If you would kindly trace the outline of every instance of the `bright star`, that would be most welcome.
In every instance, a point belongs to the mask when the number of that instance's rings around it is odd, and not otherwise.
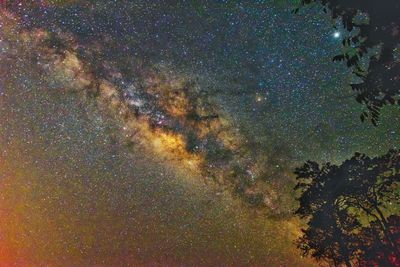
[[[333,33],[333,37],[336,39],[340,37],[341,35],[342,34],[338,31],[337,31]]]

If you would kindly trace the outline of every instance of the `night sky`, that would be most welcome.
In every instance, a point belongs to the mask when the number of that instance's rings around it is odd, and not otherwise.
[[[340,162],[358,152],[374,155],[382,154],[400,142],[400,110],[395,107],[384,107],[378,127],[358,119],[364,107],[356,102],[349,83],[355,79],[345,65],[331,60],[342,48],[341,39],[349,34],[319,6],[304,8],[297,14],[291,14],[295,1],[194,1],[82,1],[17,1],[0,16],[0,265],[39,266],[313,266],[313,261],[301,257],[292,241],[299,235],[301,223],[292,214],[296,207],[293,169],[307,160]]]

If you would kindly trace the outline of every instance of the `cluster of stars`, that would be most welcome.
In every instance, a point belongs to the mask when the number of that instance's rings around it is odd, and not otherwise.
[[[309,266],[313,264],[298,255],[291,241],[298,231],[297,222],[289,218],[294,206],[292,169],[306,160],[341,161],[357,151],[376,155],[400,143],[399,124],[390,120],[393,110],[383,110],[379,127],[361,123],[358,118],[362,107],[352,98],[348,83],[352,78],[347,67],[331,60],[341,49],[341,40],[346,33],[341,29],[333,30],[328,16],[315,6],[298,15],[291,14],[291,6],[284,7],[276,1],[209,1],[201,5],[198,1],[82,1],[76,0],[61,4],[56,1],[40,1],[39,5],[16,1],[8,15],[15,16],[14,27],[4,24],[6,16],[0,18],[0,152],[0,198],[8,200],[0,204],[0,214],[11,212],[0,218],[0,230],[12,236],[7,240],[0,239],[0,250],[0,264],[14,264],[17,257],[23,255],[22,266],[32,258],[37,265],[57,265],[61,259],[77,266],[100,265],[230,265]],[[76,63],[79,73],[58,72],[55,66],[41,60],[48,50],[35,54],[35,46],[23,46],[30,35],[33,40],[36,32],[63,37],[51,39],[49,62],[59,55],[59,62],[68,57],[67,46],[75,48],[71,64]],[[84,84],[81,88],[104,88],[90,97],[81,92],[68,93],[64,88]],[[270,210],[253,209],[237,200],[239,195],[250,203],[258,203],[261,195]],[[194,82],[190,85],[176,85],[174,75]],[[233,195],[223,191],[229,178],[234,181]],[[165,75],[158,80],[148,78],[150,70]],[[146,134],[135,132],[142,124],[146,126]],[[171,164],[173,156],[178,157],[179,164]],[[200,116],[201,111],[212,119],[207,120]],[[160,150],[150,152],[150,143]],[[171,157],[164,156],[169,144]],[[190,89],[196,90],[194,94],[183,94]],[[112,107],[120,113],[111,114]],[[207,113],[207,108],[218,113]]]

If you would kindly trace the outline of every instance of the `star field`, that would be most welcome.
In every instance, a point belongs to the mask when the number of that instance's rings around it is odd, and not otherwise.
[[[359,120],[363,107],[355,101],[349,84],[354,78],[345,66],[331,60],[341,49],[341,37],[349,34],[316,6],[292,15],[293,1],[154,1],[101,1],[16,1],[0,15],[0,265],[105,266],[312,266],[315,262],[301,257],[292,241],[299,235],[301,222],[292,216],[296,205],[292,191],[294,184],[293,169],[306,160],[340,162],[357,151],[377,156],[400,143],[400,124],[393,120],[400,111],[393,106],[383,109],[378,128]]]

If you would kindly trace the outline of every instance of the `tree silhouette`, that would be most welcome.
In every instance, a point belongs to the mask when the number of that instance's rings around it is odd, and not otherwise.
[[[337,266],[343,265],[350,266],[373,266],[373,262],[381,266],[397,266],[400,262],[399,214],[400,195],[399,191],[400,175],[400,150],[390,150],[385,156],[371,158],[363,154],[357,153],[350,159],[345,161],[339,166],[328,163],[321,166],[315,162],[309,161],[295,171],[298,182],[295,188],[302,194],[298,199],[301,206],[296,210],[297,215],[308,220],[306,229],[302,230],[303,234],[297,242],[298,247],[302,250],[304,255],[310,255],[318,260],[322,260]]]
[[[360,267],[377,266],[399,266],[400,262],[398,256],[396,258],[396,252],[392,250],[388,240],[384,236],[380,236],[383,242],[375,242],[377,236],[380,232],[380,225],[375,221],[368,227],[363,227],[360,232],[360,236],[363,237],[362,241],[359,245],[362,252],[362,257],[358,262]],[[400,216],[392,215],[387,218],[389,229],[391,235],[394,239],[398,245],[400,242]]]
[[[317,2],[325,5],[324,10],[331,11],[332,19],[341,18],[344,28],[351,32],[355,27],[359,30],[358,34],[348,37],[343,40],[343,44],[346,48],[342,54],[334,57],[333,61],[345,61],[348,66],[352,68],[355,75],[362,79],[363,83],[351,84],[352,89],[357,92],[356,101],[366,104],[368,111],[361,113],[361,120],[368,118],[376,125],[382,106],[389,104],[400,104],[400,1],[396,0],[385,0],[381,1],[371,0],[301,0],[302,5],[306,5],[312,3]],[[368,15],[368,23],[361,22],[356,19],[360,12]],[[367,71],[362,66],[361,60],[366,54],[370,61]],[[368,54],[369,50],[376,46],[380,46],[380,51],[379,56]],[[293,11],[296,13],[300,10],[298,8]]]

